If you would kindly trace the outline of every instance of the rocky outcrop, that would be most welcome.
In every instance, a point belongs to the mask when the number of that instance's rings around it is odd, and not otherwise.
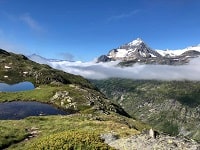
[[[175,137],[163,134],[158,134],[160,135],[155,138],[154,138],[147,134],[142,134],[136,135],[126,138],[120,138],[116,135],[112,133],[108,133],[108,134],[101,135],[101,138],[105,140],[105,144],[106,143],[112,147],[116,148],[118,150],[199,150],[200,148],[200,144],[196,142],[195,141],[180,137]]]
[[[55,94],[51,99],[52,102],[55,103],[54,101],[59,102],[61,103],[59,104],[60,106],[65,108],[66,109],[70,109],[77,110],[77,104],[73,99],[73,97],[69,96],[69,92],[67,91],[59,91],[55,93]]]
[[[109,113],[114,112],[124,116],[130,117],[121,107],[113,103],[108,99],[105,98],[100,92],[86,88],[81,87],[77,85],[71,84],[69,85],[70,89],[69,91],[65,90],[60,90],[55,93],[50,100],[51,102],[52,103],[57,105],[64,109],[66,109],[73,112],[81,112],[89,110],[91,110],[102,113],[107,114],[111,114]],[[80,98],[81,95],[81,100]]]
[[[194,58],[198,56],[200,56],[200,52],[198,51],[192,50],[188,50],[190,51],[187,51],[181,54],[181,57],[187,57]]]
[[[110,62],[112,59],[105,55],[101,55],[97,60],[97,63],[102,62]]]

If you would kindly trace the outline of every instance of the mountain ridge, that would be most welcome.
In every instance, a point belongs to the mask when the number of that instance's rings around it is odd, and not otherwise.
[[[122,62],[120,65],[124,66],[128,66],[132,65],[136,63],[151,64],[155,64],[174,65],[179,65],[186,64],[190,61],[189,59],[198,57],[200,54],[200,47],[199,45],[195,46],[191,46],[184,49],[178,50],[161,50],[151,49],[142,39],[138,38],[137,39],[125,44],[120,46],[117,48],[110,50],[107,55],[102,55],[97,59],[97,63],[101,62],[105,62],[116,61],[118,60]],[[181,55],[184,53],[188,52],[190,51],[189,55]],[[193,51],[193,53],[190,52]]]

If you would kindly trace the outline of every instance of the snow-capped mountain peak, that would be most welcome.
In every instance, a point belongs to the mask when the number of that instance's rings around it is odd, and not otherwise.
[[[137,39],[132,41],[133,42],[131,42],[126,45],[132,46],[136,46],[142,43],[145,43],[141,40],[143,39],[138,38]]]
[[[138,39],[132,41],[132,42],[125,44],[117,48],[110,50],[108,54],[100,56],[97,60],[97,62],[105,62],[114,61],[118,60],[123,62],[123,64],[128,63],[128,65],[132,64],[130,62],[134,63],[139,62],[139,63],[152,64],[159,64],[178,65],[185,64],[189,62],[191,58],[195,58],[199,56],[200,56],[200,45],[195,46],[191,46],[184,49],[174,50],[154,50],[152,49],[139,38],[136,38]]]
[[[130,60],[140,59],[154,57],[160,57],[161,55],[147,46],[140,38],[136,38],[138,39],[132,41],[132,42],[125,44],[115,49],[110,50],[108,54],[103,56],[99,57],[98,62],[104,61],[117,60],[127,61]]]

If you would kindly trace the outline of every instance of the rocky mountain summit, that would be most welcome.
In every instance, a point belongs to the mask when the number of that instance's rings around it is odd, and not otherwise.
[[[132,65],[136,63],[149,64],[155,64],[174,65],[180,65],[188,63],[191,58],[199,57],[200,53],[200,47],[199,45],[195,47],[189,47],[185,49],[171,51],[173,50],[154,50],[150,48],[147,44],[139,38],[136,38],[138,39],[132,41],[132,42],[125,44],[109,51],[107,55],[101,55],[97,60],[97,62],[106,62],[119,60],[120,61],[119,65],[124,66],[128,66]]]

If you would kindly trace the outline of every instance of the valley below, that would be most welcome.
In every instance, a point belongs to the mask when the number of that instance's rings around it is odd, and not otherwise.
[[[195,139],[198,141],[200,140],[200,82],[190,81],[161,81],[147,80],[149,81],[142,80],[138,80],[120,79],[112,78],[114,79],[102,80],[91,80],[101,91],[103,93],[114,102],[119,105],[133,117],[146,123],[151,125],[154,129],[176,136],[181,136],[190,138]]]

